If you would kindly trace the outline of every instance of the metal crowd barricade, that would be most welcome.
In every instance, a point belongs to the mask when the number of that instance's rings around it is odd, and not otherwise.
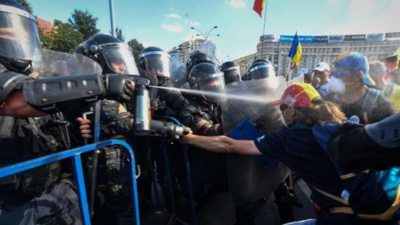
[[[136,176],[136,168],[134,154],[133,150],[129,144],[120,140],[109,140],[105,141],[59,152],[54,154],[41,157],[23,162],[0,168],[0,178],[29,170],[41,166],[68,158],[73,158],[74,164],[74,173],[79,199],[80,208],[82,217],[82,221],[84,225],[90,225],[91,223],[88,204],[82,165],[81,154],[89,152],[104,147],[112,145],[120,145],[128,151],[130,156],[131,174],[132,197],[133,211],[133,217],[136,225],[140,225],[139,209]]]
[[[171,220],[170,218],[169,224],[179,223],[185,225],[189,225],[177,217],[175,198],[174,194],[170,163],[168,155],[168,150],[165,144],[163,150],[168,181],[168,185],[170,189],[171,195],[171,206],[172,212],[170,212]],[[190,169],[190,164],[188,154],[188,146],[184,144],[183,148],[184,160],[186,177],[189,193],[189,199],[191,208],[192,218],[191,225],[196,225],[196,220],[197,222],[196,215],[195,206],[193,194],[192,183]],[[183,125],[176,118],[164,116],[158,116],[157,119],[161,119],[163,120],[170,121],[179,126]]]

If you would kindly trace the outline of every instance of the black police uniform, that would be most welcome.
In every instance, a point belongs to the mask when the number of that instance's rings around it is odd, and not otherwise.
[[[133,223],[130,180],[130,172],[129,155],[126,150],[119,146],[110,146],[99,149],[97,171],[97,190],[104,194],[105,200],[103,205],[99,198],[95,209],[94,224],[129,224]],[[76,48],[76,52],[91,58],[100,64],[103,70],[103,74],[110,73],[119,73],[112,68],[112,63],[123,63],[125,69],[124,74],[135,75],[139,75],[131,51],[124,57],[122,52],[129,48],[122,42],[118,39],[110,35],[102,34],[96,34]],[[102,100],[100,104],[100,140],[118,139],[127,141],[129,137],[133,137],[133,115],[126,110],[132,111],[132,107],[131,103],[125,105],[113,100]],[[92,170],[93,162],[90,157],[86,161],[88,171]]]
[[[218,96],[207,95],[205,91],[209,91],[206,84],[212,80],[219,83],[221,89],[224,84],[223,75],[213,63],[209,62],[202,62],[194,65],[189,75],[189,84],[192,89],[196,89],[203,94],[198,94],[188,95],[189,102],[197,109],[194,112],[186,111],[181,112],[182,123],[192,129],[194,134],[209,136],[223,135],[221,108],[220,109],[218,102],[222,99],[218,99]],[[218,192],[227,190],[227,180],[225,155],[202,150],[189,150],[189,156],[193,186],[193,192],[195,201],[200,204],[204,202]],[[182,185],[183,189],[182,194],[184,198],[188,199],[188,191],[185,189],[187,185]],[[210,185],[207,194],[205,188]],[[191,145],[190,148],[197,148]]]

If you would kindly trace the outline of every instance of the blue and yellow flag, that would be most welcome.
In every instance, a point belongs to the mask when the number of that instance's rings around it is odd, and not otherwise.
[[[292,43],[292,44],[288,57],[292,58],[294,65],[292,66],[292,70],[298,66],[300,62],[302,54],[302,49],[301,44],[298,39],[297,32],[296,34]]]

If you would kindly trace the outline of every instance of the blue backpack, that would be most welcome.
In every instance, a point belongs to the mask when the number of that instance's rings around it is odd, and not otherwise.
[[[341,180],[342,180],[344,189],[341,196],[335,196],[322,190],[314,188],[320,193],[332,199],[340,202],[347,206],[343,207],[334,207],[329,210],[333,213],[337,213],[354,214],[361,218],[386,221],[391,219],[395,216],[400,216],[400,167],[393,167],[387,170],[380,171],[372,170],[366,170],[359,173],[355,173],[343,170],[336,161],[334,156],[329,147],[330,138],[335,131],[342,125],[338,124],[327,123],[312,126],[312,131],[317,141],[337,170]]]

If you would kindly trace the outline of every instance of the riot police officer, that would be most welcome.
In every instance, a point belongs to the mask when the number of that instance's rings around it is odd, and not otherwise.
[[[130,193],[131,193],[129,182],[130,178],[128,158],[129,158],[124,149],[118,146],[110,146],[100,150],[99,158],[97,182],[97,189],[101,191],[106,198],[105,204],[101,205],[96,211],[94,219],[95,223],[103,223],[128,224],[133,222],[131,210],[132,210]],[[113,73],[121,75],[139,75],[132,52],[129,46],[124,43],[117,38],[106,34],[96,34],[80,45],[76,50],[77,53],[84,55],[94,60],[101,65],[103,74]],[[101,121],[101,140],[114,139],[123,139],[132,138],[134,125],[134,116],[127,110],[131,110],[132,105],[128,104],[121,104],[113,100],[106,99],[101,101],[100,119]],[[93,160],[87,160],[87,165],[89,171],[93,170]],[[103,217],[107,211],[112,211],[112,216]],[[81,119],[82,126],[87,126],[88,122]],[[92,137],[85,132],[86,138]],[[107,221],[112,218],[117,221]]]
[[[214,63],[204,61],[191,66],[191,70],[188,77],[190,89],[194,92],[188,96],[189,101],[196,107],[196,111],[186,116],[182,119],[182,123],[192,129],[193,133],[201,135],[212,136],[218,135],[223,133],[221,117],[221,112],[219,104],[224,99],[221,94],[225,85],[223,73],[219,69]],[[210,154],[204,151],[190,151],[189,158],[191,162],[191,170],[193,181],[193,192],[195,201],[201,205],[208,199],[209,199],[218,192],[227,190],[227,183],[225,159],[221,154]],[[182,197],[179,202],[182,208],[187,205],[188,193],[186,185],[182,185]],[[211,185],[207,193],[205,189],[207,185]]]
[[[270,61],[265,59],[258,59],[254,61],[248,70],[248,79],[251,80],[262,79],[270,77],[276,77],[276,75],[274,67]]]
[[[184,115],[190,114],[195,111],[195,107],[183,96],[179,90],[175,89],[171,79],[173,75],[172,68],[172,63],[170,55],[161,48],[152,46],[146,48],[140,53],[139,68],[143,69],[142,73],[149,74],[157,78],[156,84],[159,88],[153,90],[154,102],[153,100],[154,117],[160,116],[159,117],[167,116],[181,119],[183,114]],[[168,148],[181,148],[180,143],[173,143],[172,145],[166,142],[165,138],[153,138],[145,144],[150,146],[145,146],[150,152],[146,154],[146,158],[142,158],[143,161],[147,162],[147,167],[141,169],[144,171],[151,169],[151,165],[155,162],[157,166],[157,173],[164,196],[165,202],[168,210],[172,210],[171,203],[172,196],[177,197],[178,195],[178,186],[176,182],[172,182],[173,188],[168,187],[168,180],[163,150],[168,144]],[[168,159],[177,163],[172,164],[170,169],[173,180],[176,180],[179,172],[178,164],[182,163],[180,151],[168,151]],[[150,183],[150,179],[148,178],[147,187]],[[142,173],[145,180],[146,173]],[[146,196],[150,196],[149,192]]]
[[[168,108],[172,110],[167,112],[158,112],[165,115],[166,113],[170,116],[178,116],[173,112],[187,111],[192,112],[194,109],[185,97],[183,97],[179,90],[173,89],[174,85],[172,83],[170,79],[172,75],[172,64],[170,55],[168,53],[157,47],[146,47],[140,54],[139,67],[144,70],[140,72],[157,76],[157,85],[163,88],[157,89],[156,96],[161,102],[165,102],[165,104]],[[157,108],[162,110],[161,107]]]
[[[227,61],[221,65],[221,70],[224,74],[225,84],[227,85],[234,82],[240,82],[242,79],[240,72],[240,67],[236,65],[236,63],[232,61]]]
[[[133,93],[134,86],[123,77],[111,76],[104,77],[98,74],[88,74],[80,76],[51,77],[47,78],[34,79],[28,75],[37,70],[41,59],[42,51],[35,18],[30,14],[20,4],[13,0],[5,0],[0,3],[0,107],[0,140],[2,148],[0,159],[0,165],[5,166],[52,153],[69,148],[68,121],[65,121],[63,114],[57,112],[82,106],[107,96],[114,99],[129,101]],[[81,224],[77,197],[72,182],[65,177],[61,176],[62,170],[60,162],[56,162],[27,171],[0,179],[0,224]],[[34,116],[41,116],[52,113],[57,113],[47,116],[38,118]],[[111,86],[116,88],[110,90]]]

